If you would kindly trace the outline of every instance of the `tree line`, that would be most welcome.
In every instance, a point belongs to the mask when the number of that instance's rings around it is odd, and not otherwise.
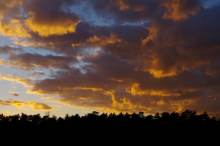
[[[179,114],[175,112],[171,113],[163,112],[165,113],[158,113],[154,115],[147,115],[146,116],[144,112],[128,114],[130,113],[119,113],[121,114],[109,113],[111,114],[103,113],[93,112],[83,116],[78,115],[78,114],[70,116],[69,114],[64,117],[59,117],[47,115],[43,116],[39,114],[35,115],[31,115],[21,114],[9,116],[0,115],[0,130],[11,129],[26,129],[31,130],[36,129],[40,130],[44,129],[53,130],[57,129],[58,130],[66,129],[70,130],[95,129],[109,130],[118,129],[116,130],[122,129],[121,130],[125,129],[146,130],[177,129],[181,129],[185,130],[190,129],[190,130],[213,129],[215,130],[220,129],[220,121],[213,117],[210,117],[207,113],[199,114],[198,115],[195,111],[187,110]]]

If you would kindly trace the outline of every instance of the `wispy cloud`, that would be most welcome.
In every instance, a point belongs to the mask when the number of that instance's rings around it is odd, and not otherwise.
[[[48,105],[43,103],[33,102],[28,102],[13,100],[0,100],[0,106],[13,106],[19,108],[27,107],[32,109],[35,110],[43,110],[48,111],[52,109],[53,108]]]

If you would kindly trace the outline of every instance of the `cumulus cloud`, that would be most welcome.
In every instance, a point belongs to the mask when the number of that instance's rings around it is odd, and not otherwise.
[[[220,100],[219,91],[220,86],[218,78],[220,74],[219,68],[220,46],[219,41],[220,29],[219,31],[220,22],[218,18],[220,15],[220,10],[218,6],[206,8],[199,0],[95,0],[47,0],[43,1],[35,0],[25,0],[17,1],[9,0],[0,12],[1,18],[4,22],[0,26],[0,32],[3,36],[20,38],[16,41],[14,46],[7,47],[0,49],[1,54],[8,54],[7,60],[9,64],[15,67],[27,70],[32,70],[55,69],[59,70],[56,74],[42,79],[36,79],[32,82],[33,86],[32,91],[34,93],[57,95],[61,97],[61,101],[73,105],[95,108],[108,111],[122,111],[127,112],[144,111],[150,113],[164,111],[181,111],[188,108],[200,111],[204,110],[214,113],[218,113],[220,109],[217,106]],[[107,22],[102,18],[107,18],[113,22],[106,25]],[[27,51],[31,48],[35,48],[38,53]],[[51,52],[46,54],[38,47]],[[85,12],[80,11],[85,6]],[[91,23],[91,18],[97,23]],[[5,80],[13,79],[4,77]],[[18,13],[23,14],[18,17]],[[7,22],[4,18],[8,18]]]

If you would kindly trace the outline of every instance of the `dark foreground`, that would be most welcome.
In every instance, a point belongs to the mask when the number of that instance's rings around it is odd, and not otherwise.
[[[37,141],[44,139],[54,142],[63,138],[65,142],[74,141],[81,139],[84,139],[80,142],[89,142],[89,138],[96,142],[100,140],[104,140],[108,143],[117,139],[121,141],[129,142],[129,140],[137,141],[149,140],[155,142],[160,142],[162,138],[166,138],[166,140],[170,141],[179,139],[181,141],[187,141],[193,139],[197,137],[200,142],[209,138],[213,138],[216,140],[218,140],[220,129],[220,121],[215,118],[210,118],[207,113],[201,114],[196,114],[196,112],[190,111],[186,111],[182,113],[167,113],[157,114],[153,116],[145,116],[144,113],[132,114],[100,114],[96,112],[87,115],[82,117],[78,115],[72,116],[67,116],[64,118],[58,118],[54,116],[50,116],[30,115],[20,114],[22,115],[6,116],[0,115],[0,134],[4,136],[7,135],[7,137],[28,137]]]
[[[49,116],[49,115],[41,117],[40,115],[27,115],[23,114],[19,115],[9,116],[0,115],[0,130],[14,130],[18,129],[27,130],[80,130],[85,129],[108,130],[117,130],[115,129],[121,130],[129,128],[135,130],[153,130],[166,129],[173,130],[178,129],[189,130],[187,129],[194,130],[215,130],[220,129],[220,121],[215,118],[210,118],[207,113],[201,114],[196,114],[196,112],[188,110],[182,113],[165,113],[145,116],[144,113],[132,114],[101,114],[94,112],[85,116],[73,115],[75,116],[68,116],[68,115],[64,118],[58,118],[54,116]]]

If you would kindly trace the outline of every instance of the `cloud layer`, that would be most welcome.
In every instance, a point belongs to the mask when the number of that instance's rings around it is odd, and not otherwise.
[[[220,15],[220,8],[218,5],[208,8],[199,0],[88,0],[46,0],[42,1],[36,0],[3,0],[0,10],[0,34],[13,40],[14,45],[2,47],[0,51],[10,66],[32,72],[43,71],[41,79],[37,77],[30,81],[33,85],[32,89],[34,93],[57,95],[61,97],[61,101],[66,102],[67,104],[99,109],[103,111],[116,111],[131,112],[144,111],[150,113],[165,111],[181,111],[187,109],[194,109],[200,111],[207,111],[217,115],[220,111],[220,91],[219,93],[220,85],[219,81],[220,71],[220,37],[220,22],[218,18]],[[34,48],[35,52],[29,50]]]
[[[52,109],[51,107],[43,103],[31,102],[27,102],[12,100],[0,100],[0,106],[13,106],[18,108],[27,107],[32,108],[34,110],[43,110],[48,111]]]

